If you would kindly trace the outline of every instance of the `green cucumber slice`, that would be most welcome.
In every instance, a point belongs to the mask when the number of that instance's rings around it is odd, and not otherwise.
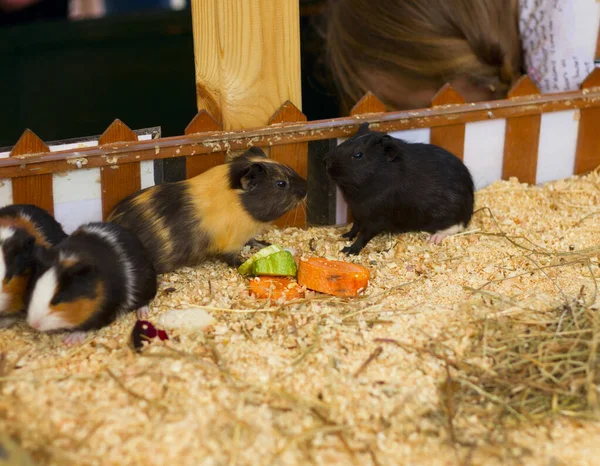
[[[238,268],[238,272],[243,275],[246,275],[250,273],[252,269],[252,265],[258,260],[266,257],[274,253],[282,251],[282,248],[276,245],[270,245],[260,250],[252,256]]]
[[[254,262],[252,266],[252,274],[256,276],[296,276],[297,272],[297,265],[292,254],[288,251],[281,251],[269,255]]]

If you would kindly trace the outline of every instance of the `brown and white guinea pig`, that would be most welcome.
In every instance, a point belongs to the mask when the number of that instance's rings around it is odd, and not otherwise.
[[[155,297],[157,290],[157,278],[154,268],[144,247],[134,235],[118,225],[110,223],[90,223],[81,226],[55,248],[48,250],[40,249],[36,250],[36,270],[34,275],[31,296],[27,309],[27,322],[33,328],[43,332],[65,330],[74,332],[64,340],[68,343],[80,341],[85,335],[85,331],[96,330],[113,322],[121,314],[135,309],[142,318],[147,312],[147,305]]]
[[[268,158],[260,148],[254,147],[227,163],[215,167],[191,179],[154,186],[133,194],[121,201],[110,214],[108,220],[122,225],[137,235],[150,253],[157,273],[166,273],[184,266],[195,266],[209,257],[218,257],[232,266],[240,265],[238,254],[245,244],[252,241],[267,225],[298,205],[306,196],[306,181],[292,169]]]
[[[34,205],[24,204],[15,204],[0,208],[0,277],[1,281],[0,302],[0,326],[7,326],[15,322],[25,310],[34,263],[34,251],[35,247],[48,248],[53,247],[67,236],[62,227],[47,211]]]
[[[358,254],[373,237],[382,232],[400,233],[415,231],[431,232],[431,241],[439,244],[449,234],[457,233],[468,225],[473,214],[474,198],[474,186],[470,172],[460,159],[442,148],[431,144],[410,143],[380,132],[370,131],[368,123],[363,123],[353,137],[342,143],[324,159],[329,175],[340,189],[354,216],[354,222],[351,230],[342,236],[356,242],[341,251],[350,254]]]

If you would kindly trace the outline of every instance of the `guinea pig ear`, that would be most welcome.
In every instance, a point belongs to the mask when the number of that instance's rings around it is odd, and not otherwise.
[[[388,161],[392,161],[398,157],[401,153],[401,148],[400,148],[397,140],[392,137],[388,135],[383,135],[379,142],[383,148],[383,149]]]
[[[35,238],[28,235],[23,237],[19,245],[19,250],[17,256],[22,263],[26,266],[30,265],[33,259],[35,251]]]
[[[257,185],[259,176],[264,173],[265,169],[261,164],[255,163],[250,166],[244,175],[240,178],[240,185],[244,191],[252,191]]]
[[[18,233],[13,236],[15,241],[12,243],[11,247],[14,247],[17,255],[22,254],[29,255],[33,254],[35,245],[35,239],[34,237],[24,233],[22,234]]]
[[[369,123],[365,122],[360,125],[359,128],[355,134],[355,136],[361,136],[370,132],[369,125]]]
[[[244,152],[243,156],[248,156],[246,157],[252,156],[256,157],[267,158],[267,156],[265,152],[259,147],[255,146],[251,146],[246,152]]]
[[[6,255],[9,259],[7,264],[5,278],[9,279],[16,275],[20,275],[21,274],[34,265],[34,257],[35,239],[30,235],[23,233],[17,233],[12,237],[13,241],[8,242],[4,247]]]
[[[75,279],[76,280],[84,280],[90,277],[95,271],[95,267],[91,264],[83,262],[77,262],[63,269],[59,280],[62,286],[62,287],[66,287],[73,283]]]

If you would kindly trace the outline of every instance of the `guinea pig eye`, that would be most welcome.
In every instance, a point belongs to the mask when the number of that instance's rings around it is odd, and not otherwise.
[[[286,181],[278,180],[280,181],[276,181],[278,182],[276,183],[278,187],[282,188],[286,187],[287,184]]]
[[[353,158],[358,159],[362,158],[363,156],[362,152],[357,152],[353,154]]]

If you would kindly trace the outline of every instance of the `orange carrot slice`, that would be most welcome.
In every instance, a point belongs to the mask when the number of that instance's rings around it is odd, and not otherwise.
[[[357,296],[359,292],[367,288],[370,276],[369,270],[362,266],[350,263],[338,261],[331,261],[320,258],[301,259],[298,270],[298,283],[311,290],[337,296]]]
[[[300,287],[296,281],[289,278],[281,277],[257,277],[249,281],[249,291],[252,296],[258,299],[265,299],[278,300],[281,298],[288,300],[299,299],[304,297],[304,290]]]

